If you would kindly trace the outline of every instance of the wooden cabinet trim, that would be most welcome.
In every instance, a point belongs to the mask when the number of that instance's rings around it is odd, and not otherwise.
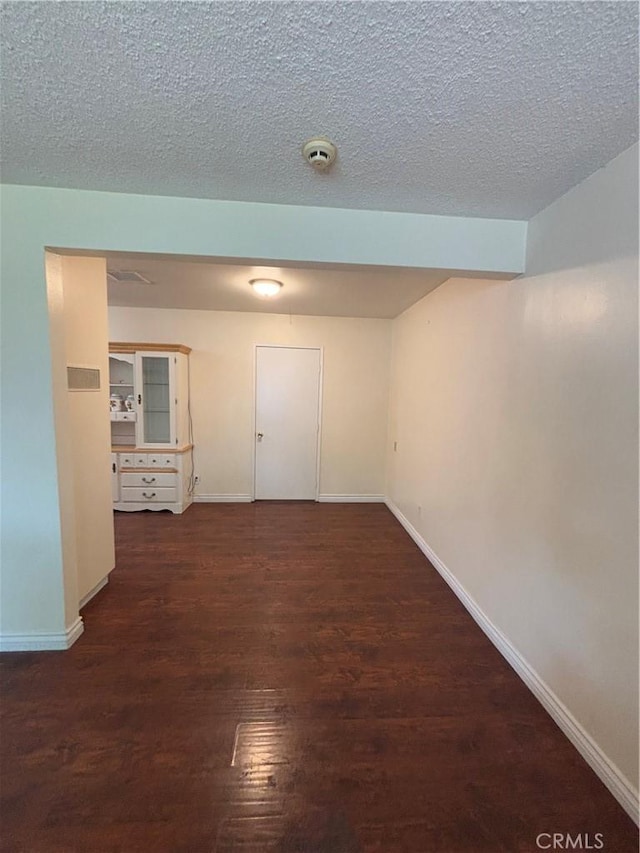
[[[110,353],[124,353],[131,354],[137,351],[177,352],[188,355],[192,352],[191,348],[185,345],[177,344],[148,343],[128,342],[109,342],[109,349]]]

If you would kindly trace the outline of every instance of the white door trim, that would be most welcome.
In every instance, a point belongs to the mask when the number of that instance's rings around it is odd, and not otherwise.
[[[251,500],[256,501],[256,461],[257,397],[257,360],[258,348],[314,350],[319,352],[320,363],[318,397],[318,414],[316,460],[316,480],[315,501],[319,502],[320,490],[320,476],[322,432],[323,381],[324,367],[324,346],[306,346],[282,344],[265,344],[255,343],[253,349],[253,388],[252,411],[252,481]]]

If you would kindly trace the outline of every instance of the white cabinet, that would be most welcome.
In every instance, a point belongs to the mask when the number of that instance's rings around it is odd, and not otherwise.
[[[149,487],[139,488],[132,487],[123,489],[122,496],[123,501],[129,502],[149,504],[168,503],[175,503],[177,498],[177,491],[175,487],[170,488],[164,487]]]
[[[168,454],[144,453],[119,453],[117,466],[118,474],[118,496],[114,503],[114,508],[123,511],[154,510],[169,509],[175,513],[182,513],[192,502],[193,469],[192,460],[192,446],[188,445]]]
[[[176,458],[175,454],[153,453],[149,453],[147,456],[147,463],[150,468],[165,468],[174,466],[176,463]]]
[[[155,352],[136,353],[136,390],[138,394],[138,411],[139,415],[138,444],[142,446],[172,445],[177,443],[176,428],[176,410],[177,404],[176,375],[177,355]]]
[[[110,410],[112,445],[112,478],[114,506],[117,510],[167,509],[180,514],[191,503],[193,487],[192,442],[189,409],[188,357],[190,349],[181,345],[111,343],[109,356],[110,372]]]
[[[188,358],[189,348],[178,345],[111,344],[109,354],[110,376],[110,414],[113,445],[155,449],[184,446],[189,441],[188,388]]]
[[[146,472],[133,471],[122,473],[121,478],[122,486],[127,488],[133,487],[148,488],[146,487],[159,488],[176,487],[176,472],[167,472],[163,471],[153,472]]]
[[[111,442],[112,446],[136,446],[136,409],[134,391],[135,352],[109,352],[109,360]]]

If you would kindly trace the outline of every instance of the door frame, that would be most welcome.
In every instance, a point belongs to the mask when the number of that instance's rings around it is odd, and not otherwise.
[[[322,434],[323,381],[324,371],[324,346],[312,346],[281,344],[268,344],[253,343],[253,358],[252,362],[253,378],[252,421],[252,479],[251,500],[256,501],[256,443],[257,421],[257,382],[258,378],[257,363],[258,348],[313,350],[318,351],[320,356],[320,364],[318,390],[318,413],[316,459],[316,480],[315,501],[319,502]]]

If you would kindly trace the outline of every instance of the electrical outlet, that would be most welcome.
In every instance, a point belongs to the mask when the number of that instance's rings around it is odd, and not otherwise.
[[[200,480],[199,476],[195,476],[194,479],[194,483],[195,485],[199,484]]]

